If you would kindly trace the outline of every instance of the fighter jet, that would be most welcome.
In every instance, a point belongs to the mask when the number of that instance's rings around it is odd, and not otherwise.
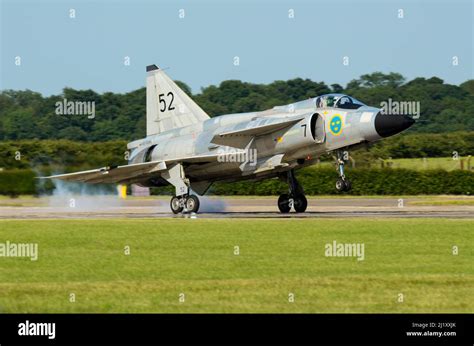
[[[305,212],[308,203],[302,186],[297,182],[295,170],[314,164],[321,155],[331,152],[336,153],[339,177],[335,184],[337,191],[349,191],[351,183],[344,173],[345,151],[355,147],[394,135],[408,128],[414,123],[413,119],[405,115],[384,114],[379,108],[368,106],[354,98],[343,94],[327,94],[290,104],[261,111],[223,115],[212,118],[155,64],[146,67],[146,137],[129,143],[127,147],[130,153],[128,165],[111,166],[68,174],[54,175],[46,178],[95,184],[100,183],[137,184],[146,187],[157,187],[171,184],[176,190],[170,202],[171,211],[176,214],[184,212],[195,213],[200,208],[198,195],[203,196],[214,182],[233,182],[243,180],[282,179],[288,183],[288,192],[279,196],[278,207],[281,213],[289,213],[292,208],[298,213]]]

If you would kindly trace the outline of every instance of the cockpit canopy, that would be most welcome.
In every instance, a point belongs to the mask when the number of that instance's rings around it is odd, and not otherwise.
[[[320,96],[316,98],[316,108],[325,108],[327,107],[345,109],[357,109],[366,105],[354,98],[344,94],[339,94],[333,93],[335,94],[327,94]]]

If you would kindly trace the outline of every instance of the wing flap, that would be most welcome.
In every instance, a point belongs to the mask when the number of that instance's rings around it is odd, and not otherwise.
[[[153,173],[166,170],[166,164],[162,161],[151,162],[112,167],[106,167],[90,170],[64,174],[55,175],[41,178],[46,179],[57,179],[74,182],[99,183],[118,183],[124,180],[135,177],[140,175]]]
[[[216,162],[218,159],[218,154],[205,154],[201,155],[179,158],[168,159],[161,161],[156,161],[112,167],[106,167],[90,170],[64,174],[55,175],[46,177],[40,177],[40,179],[59,179],[64,181],[89,183],[93,184],[104,183],[118,183],[132,179],[139,178],[145,178],[148,176],[153,176],[166,171],[170,165],[177,163],[199,163]]]

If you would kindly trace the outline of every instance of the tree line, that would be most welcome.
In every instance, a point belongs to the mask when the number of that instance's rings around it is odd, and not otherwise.
[[[449,194],[470,195],[474,194],[474,172],[459,170],[452,171],[436,170],[417,171],[413,170],[383,168],[385,169],[349,168],[347,172],[353,184],[353,189],[347,194],[354,195],[402,195],[435,194]],[[36,172],[28,169],[14,169],[16,170],[0,171],[0,194],[13,196],[24,195],[39,195],[51,193],[55,187],[53,182],[49,180],[45,181],[35,179]],[[288,190],[287,184],[277,179],[270,179],[257,182],[246,181],[231,183],[214,183],[208,194],[221,195],[277,195]],[[305,168],[298,172],[298,179],[304,187],[306,194],[311,195],[339,194],[335,188],[334,183],[338,176],[336,169],[326,167],[312,169]],[[170,186],[159,188],[152,188],[152,194],[172,194],[175,190]],[[100,186],[101,190],[106,188],[113,194],[114,186]],[[69,188],[73,191],[77,184],[71,183]],[[91,187],[91,193],[94,189],[95,185]]]
[[[338,84],[329,85],[307,79],[298,78],[285,81],[275,81],[269,84],[256,84],[233,80],[224,81],[217,86],[213,85],[201,89],[199,93],[192,94],[189,86],[181,82],[177,82],[211,117],[224,114],[262,110],[332,92],[346,93],[369,105],[379,107],[381,103],[390,99],[401,101],[419,101],[421,110],[420,121],[408,131],[412,132],[437,133],[460,131],[474,131],[474,80],[469,80],[459,85],[451,85],[436,77],[428,78],[418,78],[408,81],[400,74],[375,72],[351,81],[344,87]],[[100,94],[92,90],[77,90],[65,87],[60,95],[43,96],[39,93],[29,90],[19,91],[5,90],[0,93],[0,140],[47,139],[60,139],[91,142],[117,140],[127,141],[145,137],[146,91],[144,87],[124,94],[108,92]],[[95,103],[95,114],[93,118],[86,115],[64,115],[56,114],[56,103],[64,100]]]

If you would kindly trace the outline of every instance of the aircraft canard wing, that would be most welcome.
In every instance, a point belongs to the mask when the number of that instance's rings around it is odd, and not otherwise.
[[[234,147],[244,149],[248,144],[253,137],[264,135],[284,129],[290,127],[298,122],[304,118],[304,117],[299,116],[295,118],[285,119],[280,121],[268,123],[263,123],[265,124],[225,132],[214,135],[211,141],[212,143],[222,145]]]
[[[154,176],[167,171],[169,166],[178,163],[199,163],[216,162],[218,159],[218,154],[206,154],[202,155],[199,155],[187,157],[161,160],[163,161],[156,161],[112,167],[109,166],[90,170],[44,177],[39,177],[39,179],[57,179],[72,182],[80,182],[96,184],[99,183],[117,183],[126,182],[133,179],[144,179],[148,176]]]

